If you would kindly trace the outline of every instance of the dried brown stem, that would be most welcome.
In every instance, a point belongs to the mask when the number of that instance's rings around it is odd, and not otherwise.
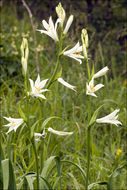
[[[40,73],[39,62],[38,57],[37,44],[36,35],[34,26],[32,17],[33,17],[32,13],[30,9],[25,1],[26,0],[21,0],[23,4],[23,5],[26,9],[29,15],[30,20],[33,32],[34,43],[35,49],[35,57],[36,65],[37,73]]]

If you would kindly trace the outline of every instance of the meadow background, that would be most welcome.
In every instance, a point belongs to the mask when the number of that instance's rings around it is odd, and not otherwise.
[[[88,54],[90,65],[94,63],[96,72],[106,65],[110,69],[107,75],[100,81],[105,84],[105,88],[99,92],[99,98],[92,99],[92,114],[101,104],[105,104],[99,116],[102,117],[116,109],[120,108],[119,119],[123,125],[118,127],[111,125],[100,125],[96,124],[92,129],[92,141],[91,145],[92,151],[92,158],[90,172],[90,182],[93,183],[97,181],[108,181],[110,175],[126,161],[127,155],[127,144],[126,140],[127,136],[127,124],[126,120],[127,112],[127,99],[126,58],[126,39],[127,35],[126,30],[126,22],[127,16],[125,0],[85,0],[61,1],[68,17],[72,13],[74,16],[74,21],[69,31],[68,38],[64,42],[67,46],[69,42],[72,47],[78,40],[81,42],[80,38],[82,28],[86,28],[89,36],[89,45]],[[0,2],[1,12],[0,45],[0,71],[1,75],[0,80],[0,141],[2,149],[0,155],[2,160],[8,158],[10,146],[12,151],[10,159],[12,160],[17,183],[20,187],[21,178],[20,177],[29,172],[35,171],[34,161],[34,157],[31,151],[31,146],[27,142],[23,136],[29,136],[28,131],[24,131],[24,135],[19,138],[18,133],[14,133],[10,136],[4,133],[8,130],[3,125],[7,123],[3,118],[3,116],[19,118],[19,105],[24,89],[24,84],[22,72],[20,47],[22,42],[23,37],[27,38],[29,45],[29,56],[28,65],[30,78],[36,79],[37,73],[35,59],[35,49],[32,30],[28,14],[21,1],[4,0]],[[58,130],[73,131],[75,135],[64,137],[49,135],[45,138],[43,147],[39,146],[39,151],[43,150],[43,162],[52,156],[60,156],[61,160],[67,160],[76,164],[86,171],[86,136],[87,106],[85,97],[86,75],[86,66],[84,62],[82,65],[72,59],[65,58],[62,59],[63,70],[62,75],[70,83],[77,86],[77,93],[74,93],[70,90],[59,84],[53,84],[50,89],[53,93],[49,93],[47,103],[32,100],[30,112],[32,125],[35,116],[44,120],[49,117],[56,116],[62,119],[54,119],[49,122],[47,126],[55,126]],[[42,79],[49,78],[52,72],[56,62],[56,55],[57,49],[55,44],[52,39],[45,35],[41,35],[37,30],[36,32],[38,56],[39,60],[40,74]],[[26,0],[33,14],[33,20],[35,28],[40,29],[42,28],[41,22],[43,19],[48,20],[50,15],[56,20],[56,15],[55,8],[60,1],[38,0],[34,1]],[[63,164],[61,170],[61,180],[63,189],[84,189],[84,184],[83,177],[78,168],[68,162]],[[123,168],[118,170],[117,175],[112,178],[112,190],[127,190],[126,177],[126,170]],[[59,181],[57,175],[57,169],[51,169],[55,167],[55,163],[52,159],[52,163],[48,167],[46,175],[48,181],[55,189],[59,189]],[[105,185],[93,187],[92,189],[107,189]],[[25,180],[24,185],[24,189],[29,187]],[[123,150],[118,156],[117,149]],[[41,127],[42,123],[37,126],[38,132]],[[40,169],[40,171],[43,167],[43,163]]]

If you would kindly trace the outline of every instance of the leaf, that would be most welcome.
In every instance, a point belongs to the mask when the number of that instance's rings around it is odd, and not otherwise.
[[[19,113],[21,117],[24,121],[27,121],[27,119],[23,111],[22,112],[21,103],[20,101],[19,106]]]
[[[57,156],[51,156],[51,157],[47,159],[44,163],[44,165],[43,169],[41,173],[41,177],[46,178],[47,172],[52,162],[56,157]]]
[[[74,185],[76,190],[80,189],[80,185],[77,180],[72,173],[68,173],[68,174],[73,180]]]
[[[33,137],[34,133],[34,129],[36,126],[42,119],[37,120],[32,126],[31,129],[31,139]]]
[[[3,181],[2,168],[1,162],[4,158],[4,156],[1,144],[0,145],[0,189],[3,189]]]
[[[72,161],[65,160],[61,160],[61,164],[62,162],[65,163],[63,162],[71,164],[78,168],[79,170],[82,174],[85,180],[86,178],[86,174],[82,168],[77,164],[72,162]]]
[[[127,163],[124,163],[124,164],[115,169],[115,170],[110,176],[108,182],[108,186],[107,190],[112,190],[112,184],[113,178],[117,177],[121,171],[122,169],[126,167],[127,169]]]
[[[39,176],[45,183],[49,190],[53,189],[52,188],[46,179],[41,176]],[[46,187],[46,189],[47,189],[47,188]]]
[[[61,177],[61,166],[60,157],[56,156],[55,160],[56,158],[56,163],[58,174],[60,186],[60,189],[62,190]]]
[[[54,116],[47,118],[42,124],[41,129],[44,129],[46,125],[47,125],[50,120],[55,119],[61,119],[61,118]]]
[[[55,75],[54,81],[61,77],[62,73],[62,67],[61,67],[59,72],[57,72],[56,77]]]
[[[90,81],[91,80],[94,74],[94,63],[92,67],[92,72],[90,77]]]
[[[100,185],[107,185],[107,182],[103,181],[105,182],[97,182],[93,183],[88,186],[88,190],[89,190],[95,186]]]
[[[25,177],[26,179],[30,190],[33,190],[34,189],[33,182],[35,179],[34,178],[32,179],[33,176],[29,175],[26,175]]]
[[[8,159],[6,159],[2,161],[2,166],[3,180],[3,189],[5,189],[12,190],[10,189],[16,190],[16,186],[14,172],[12,164],[10,160]]]
[[[99,110],[101,109],[104,104],[100,106],[94,113],[89,123],[89,127],[95,123],[93,122],[95,122],[98,115]]]

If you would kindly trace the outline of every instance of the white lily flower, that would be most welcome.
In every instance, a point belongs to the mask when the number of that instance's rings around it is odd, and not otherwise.
[[[95,74],[94,74],[93,78],[97,78],[102,76],[106,74],[109,69],[107,66],[105,67],[99,71]]]
[[[58,41],[59,41],[57,34],[57,33],[56,29],[57,31],[57,26],[60,21],[61,23],[61,19],[58,18],[55,24],[54,26],[54,24],[51,16],[50,15],[49,22],[48,24],[44,19],[42,22],[43,25],[46,30],[37,30],[40,31],[42,33],[43,33],[51,37],[53,40]]]
[[[117,120],[118,116],[119,115],[115,115],[121,110],[117,109],[110,114],[102,118],[96,120],[97,123],[106,123],[115,124],[117,127],[119,123],[121,125],[123,124],[121,122]]]
[[[40,78],[39,73],[37,79],[35,82],[35,85],[33,81],[34,80],[29,79],[31,87],[31,92],[29,93],[28,91],[28,95],[30,95],[34,97],[39,97],[45,99],[46,99],[46,97],[40,93],[48,91],[48,89],[43,89],[46,84],[46,83],[48,79],[46,79],[42,81],[40,81]]]
[[[24,122],[23,119],[19,118],[21,119],[17,119],[9,117],[4,117],[6,120],[10,122],[11,123],[9,123],[3,126],[7,126],[10,127],[7,133],[5,134],[7,134],[13,130],[16,132],[17,128]]]
[[[45,138],[47,134],[45,133],[45,129],[44,129],[42,134],[40,133],[34,133],[35,139],[36,141],[40,141],[40,138]]]
[[[50,127],[49,129],[48,127],[48,131],[54,134],[62,136],[68,135],[72,135],[74,133],[72,132],[67,132],[59,131],[55,130]]]
[[[65,28],[63,32],[63,34],[66,34],[68,31],[73,21],[73,15],[71,15],[68,19],[68,20],[66,24]]]
[[[68,83],[61,78],[56,79],[59,81],[57,82],[59,82],[68,88],[70,88],[70,89],[75,91],[76,92],[75,88],[77,87],[75,86],[73,86]]]
[[[86,88],[87,88],[86,94],[89,95],[96,97],[97,97],[95,93],[93,92],[95,92],[101,88],[105,86],[103,84],[99,84],[95,86],[94,85],[94,80],[92,77],[92,80],[88,83],[90,84],[86,84]]]
[[[84,56],[81,55],[82,50],[82,46],[80,46],[79,41],[73,48],[64,52],[63,54],[76,60],[81,64],[82,64],[81,58],[82,59],[84,59]]]

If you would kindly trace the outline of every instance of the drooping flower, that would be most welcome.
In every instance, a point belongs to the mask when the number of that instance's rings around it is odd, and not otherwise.
[[[49,133],[50,132],[57,135],[63,136],[68,135],[72,135],[74,133],[72,132],[67,132],[59,131],[55,130],[50,127],[48,129]]]
[[[95,74],[94,73],[93,78],[97,78],[102,76],[106,74],[109,69],[107,66],[105,67],[99,71]]]
[[[88,83],[90,84],[86,84],[86,89],[87,87],[86,93],[87,95],[91,95],[92,96],[97,97],[95,93],[93,93],[97,91],[101,88],[105,86],[103,84],[99,84],[95,86],[94,85],[94,79],[92,78],[90,82]]]
[[[45,20],[42,21],[43,27],[44,25],[45,30],[37,30],[40,31],[42,33],[43,33],[51,37],[53,40],[58,41],[59,41],[57,33],[57,26],[60,21],[61,23],[61,19],[58,18],[55,24],[54,26],[54,24],[51,16],[50,15],[49,22],[48,24]]]
[[[45,134],[45,128],[42,133],[43,134],[39,133],[34,133],[35,139],[36,141],[40,141],[40,138],[45,138],[47,134],[46,132]]]
[[[96,120],[97,123],[108,123],[113,124],[117,126],[119,125],[117,124],[122,125],[122,123],[121,122],[117,120],[118,116],[117,113],[121,110],[117,109],[110,114],[102,118]]]
[[[70,88],[72,90],[77,91],[75,90],[76,86],[73,86],[68,83],[61,78],[56,79],[59,81],[57,82],[59,82],[68,88]]]
[[[73,15],[69,15],[71,16],[69,17],[64,30],[63,33],[64,34],[66,34],[68,31],[73,21]]]
[[[39,97],[45,99],[47,98],[43,95],[40,93],[48,91],[48,89],[43,89],[45,86],[48,79],[46,79],[42,81],[40,81],[40,75],[38,74],[37,80],[35,81],[35,85],[32,79],[29,79],[31,87],[31,92],[28,92],[28,95],[30,95],[34,97]]]
[[[76,60],[81,64],[82,64],[82,60],[80,60],[85,58],[81,55],[82,50],[82,46],[80,46],[79,41],[73,48],[64,52],[63,54]]]
[[[7,133],[5,134],[7,134],[13,130],[16,132],[17,128],[21,125],[22,125],[23,121],[24,123],[23,119],[19,118],[21,119],[17,119],[9,117],[4,117],[6,120],[10,122],[11,123],[9,123],[3,126],[7,126],[10,127]]]

